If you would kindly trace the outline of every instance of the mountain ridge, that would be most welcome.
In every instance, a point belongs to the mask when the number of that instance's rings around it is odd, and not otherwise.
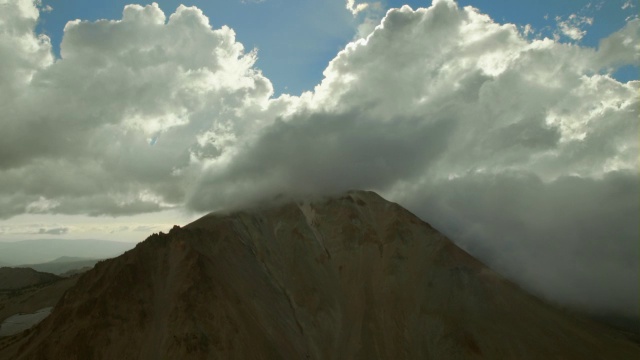
[[[50,283],[62,280],[62,277],[50,273],[37,271],[31,268],[23,267],[0,267],[0,290],[17,290],[32,286]]]

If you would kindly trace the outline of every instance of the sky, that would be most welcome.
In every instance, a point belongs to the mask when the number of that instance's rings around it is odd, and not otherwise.
[[[183,225],[209,211],[238,208],[279,195],[333,194],[350,189],[370,189],[406,207],[451,237],[457,244],[532,291],[560,303],[629,315],[637,312],[640,291],[638,246],[640,213],[638,121],[639,103],[640,24],[637,1],[465,1],[441,0],[417,2],[306,1],[195,1],[184,5],[170,0],[134,5],[119,1],[42,0],[0,0],[0,241],[53,237],[74,239],[99,238],[133,242],[177,224]]]
[[[373,2],[354,16],[343,0],[316,1],[264,0],[260,1],[244,0],[217,1],[207,0],[182,1],[166,0],[156,2],[168,16],[181,4],[199,7],[209,19],[210,23],[215,29],[227,24],[236,32],[237,40],[248,50],[259,49],[256,65],[272,83],[276,95],[287,93],[297,95],[304,91],[309,91],[323,79],[322,72],[333,57],[348,43],[376,26],[388,10],[408,5],[415,9],[430,6],[430,0],[414,1],[385,1]],[[533,1],[483,0],[458,1],[459,6],[474,6],[497,21],[517,24],[522,30],[529,24],[528,37],[533,38],[548,37],[597,48],[599,40],[620,29],[629,18],[636,17],[638,12],[637,1],[605,1],[583,0],[561,1],[545,0]],[[93,21],[101,19],[117,20],[121,18],[124,6],[132,2],[128,0],[42,0],[41,9],[53,9],[42,13],[35,31],[49,35],[56,57],[60,55],[59,47],[67,21],[78,19]],[[628,67],[620,70],[619,77],[625,80],[638,79],[638,67]],[[140,1],[135,4],[148,5],[154,1]],[[354,2],[354,8],[363,2]]]

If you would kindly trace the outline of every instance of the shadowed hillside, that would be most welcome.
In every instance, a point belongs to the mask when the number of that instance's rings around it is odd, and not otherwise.
[[[63,278],[50,273],[40,272],[30,268],[20,268],[2,267],[0,270],[0,290],[13,290],[41,284],[50,283],[59,280]]]

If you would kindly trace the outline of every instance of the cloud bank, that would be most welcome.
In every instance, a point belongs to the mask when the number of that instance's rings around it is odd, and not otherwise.
[[[372,189],[408,207],[455,239],[458,244],[539,294],[563,303],[631,315],[638,310],[638,183],[638,81],[621,83],[607,75],[619,67],[639,61],[640,20],[630,20],[624,28],[601,41],[598,50],[548,39],[528,41],[513,24],[500,24],[471,7],[459,8],[453,1],[437,0],[428,9],[392,9],[367,37],[352,42],[329,63],[322,82],[311,92],[274,98],[272,84],[254,66],[257,54],[242,47],[231,28],[212,29],[207,18],[199,9],[181,6],[168,18],[156,4],[147,6],[127,5],[120,21],[71,21],[65,28],[60,60],[53,57],[48,37],[34,33],[39,13],[32,2],[0,0],[0,59],[0,101],[3,109],[0,153],[0,218],[26,213],[123,215],[185,207],[199,212],[234,207],[282,193],[304,194],[333,193],[354,188]]]

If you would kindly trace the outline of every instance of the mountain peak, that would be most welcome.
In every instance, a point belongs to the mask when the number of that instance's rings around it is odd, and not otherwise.
[[[49,317],[29,334],[0,350],[0,355],[19,358],[131,358],[146,359],[169,358],[270,358],[433,359],[450,358],[473,359],[536,359],[553,357],[570,359],[631,358],[640,354],[639,348],[590,322],[571,317],[533,297],[482,264],[412,213],[372,192],[352,191],[338,196],[283,201],[229,213],[211,213],[182,228],[176,226],[167,234],[156,234],[118,258],[101,262],[80,278],[76,286],[69,290]]]

